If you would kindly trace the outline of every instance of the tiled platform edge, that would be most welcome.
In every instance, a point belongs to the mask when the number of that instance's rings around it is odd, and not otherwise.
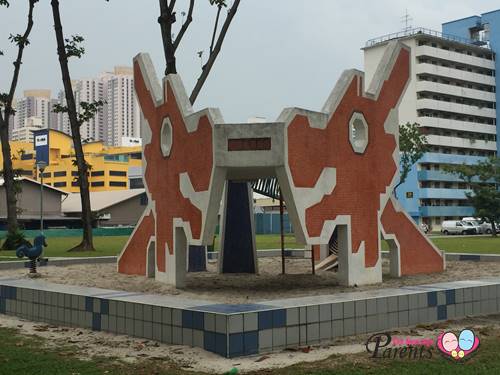
[[[155,340],[169,344],[180,344],[199,347],[226,357],[243,356],[268,352],[285,348],[329,342],[338,337],[375,332],[424,323],[429,323],[467,316],[500,313],[500,278],[454,282],[318,296],[267,301],[262,303],[233,305],[172,297],[54,284],[36,280],[2,278],[0,282],[0,313],[53,324],[80,327]]]

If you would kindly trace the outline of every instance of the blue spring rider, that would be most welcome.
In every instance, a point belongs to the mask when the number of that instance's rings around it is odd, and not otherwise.
[[[16,249],[16,256],[19,258],[26,257],[30,259],[30,274],[37,274],[36,267],[36,262],[38,258],[39,258],[43,251],[43,247],[48,246],[45,240],[45,236],[42,234],[38,234],[40,235],[36,236],[33,243],[34,245],[33,247],[29,247],[25,245],[22,245]]]

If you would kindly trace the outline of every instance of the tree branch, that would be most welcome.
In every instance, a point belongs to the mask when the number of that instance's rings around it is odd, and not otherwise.
[[[194,5],[195,0],[190,0],[189,8],[186,20],[181,27],[179,33],[175,39],[174,44],[173,42],[174,51],[176,51],[183,37],[189,26],[192,21],[192,16]]]
[[[171,0],[170,3],[170,5],[168,6],[170,13],[174,13],[173,12],[175,6],[176,0]],[[166,0],[165,0],[166,2],[168,1]]]
[[[240,1],[241,0],[235,0],[226,18],[213,50],[211,52],[207,62],[202,68],[202,72],[191,94],[189,99],[192,105],[195,102],[208,76],[219,53],[221,49],[223,42],[228,30],[231,23],[237,11]]]
[[[215,40],[217,30],[218,26],[218,22],[219,20],[220,14],[222,7],[223,6],[219,5],[218,8],[215,22],[213,31],[212,38],[209,51],[210,51],[210,55],[213,51],[213,47]]]

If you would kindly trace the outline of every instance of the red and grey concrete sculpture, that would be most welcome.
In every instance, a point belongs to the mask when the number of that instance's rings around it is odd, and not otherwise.
[[[226,124],[217,108],[193,112],[179,75],[168,75],[159,86],[149,55],[141,54],[134,59],[135,87],[142,111],[144,178],[149,200],[148,207],[119,257],[117,270],[121,273],[147,275],[178,286],[184,283],[188,245],[208,245],[213,239],[223,194],[221,272],[257,272],[251,192],[248,182],[260,178],[277,177],[297,239],[306,245],[327,245],[337,228],[339,249],[339,281],[347,285],[382,282],[381,238],[386,239],[390,245],[391,274],[395,276],[443,271],[445,267],[444,255],[431,243],[399,205],[393,194],[393,189],[399,178],[398,118],[397,107],[409,79],[410,50],[399,42],[389,44],[369,87],[365,91],[363,71],[347,70],[342,74],[321,112],[293,108],[285,109],[274,123]]]

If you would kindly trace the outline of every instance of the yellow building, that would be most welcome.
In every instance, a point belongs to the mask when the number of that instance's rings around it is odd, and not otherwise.
[[[84,144],[83,147],[86,161],[90,166],[89,179],[90,191],[98,191],[121,190],[130,188],[129,183],[129,171],[133,168],[140,170],[142,163],[141,159],[142,151],[142,146],[126,147],[109,147],[99,141]],[[48,157],[49,163],[44,172],[44,183],[68,192],[78,192],[77,171],[72,139],[69,135],[56,130],[49,129],[49,153]],[[12,141],[11,144],[14,169],[18,169],[23,176],[35,178],[35,168],[36,156],[33,144],[29,143]]]

